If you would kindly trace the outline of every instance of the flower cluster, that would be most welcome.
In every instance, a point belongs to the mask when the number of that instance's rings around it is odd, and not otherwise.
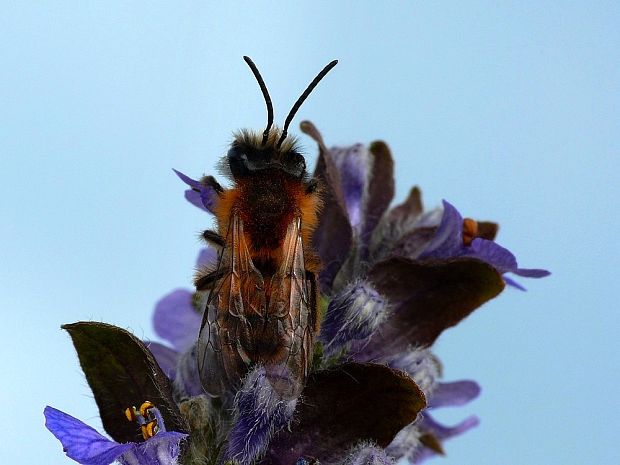
[[[299,464],[384,465],[403,458],[413,464],[444,451],[443,442],[478,425],[477,417],[469,417],[453,427],[442,425],[433,418],[434,408],[464,405],[479,395],[480,387],[472,380],[441,382],[441,365],[431,348],[441,333],[502,292],[506,284],[523,289],[511,276],[540,278],[549,274],[546,270],[520,268],[513,254],[494,241],[498,225],[462,217],[455,207],[444,200],[442,207],[428,211],[423,210],[420,190],[415,186],[404,203],[389,208],[394,194],[393,160],[386,143],[328,148],[314,125],[304,121],[300,128],[318,143],[319,157],[314,176],[320,185],[323,205],[311,246],[323,264],[319,275],[321,328],[315,339],[309,371],[298,396],[285,396],[273,383],[272,365],[253,365],[234,387],[216,399],[204,393],[198,368],[196,339],[201,327],[205,293],[177,288],[157,302],[153,319],[155,331],[166,343],[140,341],[123,329],[101,323],[83,322],[64,326],[72,339],[111,441],[77,419],[50,407],[45,408],[46,426],[60,440],[68,456],[83,465],[106,465],[116,460],[123,464],[165,465],[176,464]],[[187,186],[186,200],[212,214],[218,201],[217,190],[207,177],[197,181],[177,171]],[[219,256],[215,247],[207,247],[198,255],[197,268],[215,267]],[[148,408],[141,415],[133,406],[147,401]]]

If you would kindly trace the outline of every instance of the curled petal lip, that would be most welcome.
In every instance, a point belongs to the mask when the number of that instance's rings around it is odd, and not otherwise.
[[[421,428],[432,433],[440,439],[444,440],[461,434],[479,425],[480,421],[478,417],[474,416],[467,417],[467,418],[456,425],[451,427],[449,427],[442,425],[435,420],[426,412],[425,412],[420,423]]]
[[[456,425],[452,427],[447,427],[437,422],[425,411],[419,425],[420,429],[425,432],[430,433],[442,442],[453,437],[460,435],[473,428],[479,426],[479,419],[475,416],[471,416]],[[420,463],[431,457],[436,455],[437,453],[427,447],[422,447],[413,451],[409,458],[411,463]]]

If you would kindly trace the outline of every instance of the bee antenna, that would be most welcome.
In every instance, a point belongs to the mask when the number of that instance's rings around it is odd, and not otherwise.
[[[247,63],[259,85],[264,97],[267,108],[268,116],[267,126],[263,133],[262,144],[263,147],[266,144],[271,126],[272,126],[274,117],[272,102],[266,86],[264,81],[257,68],[253,61],[247,56],[243,56],[244,61]]]
[[[332,68],[334,68],[338,62],[338,60],[334,60],[326,66],[323,69],[308,86],[292,107],[285,121],[285,122],[282,134],[276,145],[278,149],[286,138],[289,125],[298,110],[306,99],[318,84]]]

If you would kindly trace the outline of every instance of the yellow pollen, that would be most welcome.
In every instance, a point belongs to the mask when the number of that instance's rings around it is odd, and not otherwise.
[[[125,409],[124,413],[128,421],[136,421],[135,408],[136,407],[129,407]]]
[[[144,439],[148,439],[154,436],[157,432],[157,422],[156,420],[152,420],[146,424],[141,426],[142,436],[143,434]]]
[[[140,407],[140,412],[142,416],[146,416],[148,410],[154,407],[154,405],[149,401],[144,401]]]
[[[462,235],[463,239],[463,244],[466,246],[470,246],[473,240],[477,236],[478,230],[478,225],[476,221],[470,218],[465,218],[463,221],[463,231]]]

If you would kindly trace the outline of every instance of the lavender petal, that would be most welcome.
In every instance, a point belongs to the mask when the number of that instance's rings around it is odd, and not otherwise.
[[[430,398],[428,407],[432,408],[454,406],[461,406],[466,404],[477,398],[480,393],[480,387],[475,381],[467,380],[445,383],[440,382],[436,385],[433,394]]]
[[[517,261],[514,255],[507,249],[492,241],[476,238],[472,242],[470,247],[463,251],[463,255],[477,258],[490,264],[501,273],[504,273],[518,269]]]
[[[192,304],[193,293],[185,289],[176,289],[162,298],[157,302],[153,317],[153,323],[155,331],[162,339],[169,341],[178,352],[183,352],[191,347],[197,338],[202,317],[195,309]]]
[[[199,269],[213,266],[217,264],[218,256],[218,252],[212,247],[205,247],[200,250],[198,257],[196,261],[196,268]]]
[[[540,269],[529,269],[519,268],[515,270],[511,270],[511,272],[520,276],[527,277],[536,278],[540,278],[548,276],[551,274],[548,270]]]
[[[521,284],[506,276],[503,276],[503,279],[506,284],[524,292],[528,290],[527,289],[521,285]]]
[[[176,170],[177,169],[172,169],[175,173],[182,181],[193,189],[198,191],[200,190],[202,186],[200,182],[192,179],[186,175],[181,172]]]
[[[145,343],[155,358],[158,364],[166,376],[172,381],[174,381],[176,374],[176,369],[179,353],[175,350],[156,342],[146,341]]]
[[[460,255],[460,252],[463,246],[462,236],[463,218],[455,207],[445,200],[443,202],[443,212],[441,221],[435,235],[420,255],[420,259],[433,258],[446,258]]]
[[[135,443],[120,444],[108,439],[89,426],[77,419],[57,409],[47,406],[44,410],[46,421],[45,425],[61,443],[67,456],[83,465],[107,465],[113,462],[124,453],[135,447]]]
[[[176,175],[186,184],[192,188],[185,192],[185,197],[189,202],[198,207],[211,213],[215,213],[213,209],[217,201],[218,195],[214,188],[197,181],[178,171],[173,169]]]
[[[184,196],[187,201],[196,207],[206,212],[210,213],[210,211],[204,206],[200,192],[195,191],[190,189],[184,191]]]

